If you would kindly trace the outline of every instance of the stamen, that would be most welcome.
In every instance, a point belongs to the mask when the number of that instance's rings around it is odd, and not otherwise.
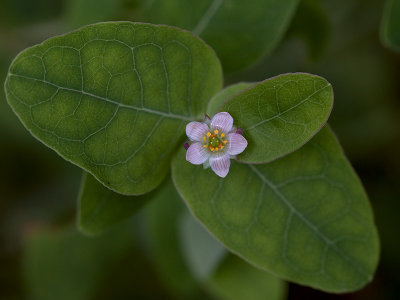
[[[206,136],[203,136],[203,140],[206,141]]]
[[[224,137],[226,135],[223,133],[219,136]]]
[[[203,145],[204,148],[207,148],[207,145]]]
[[[224,142],[224,144],[228,143],[228,141],[226,140],[222,142]]]
[[[224,147],[223,144],[222,146],[220,146],[221,151]]]
[[[215,151],[218,151],[220,149],[216,148],[215,147]]]
[[[211,132],[207,132],[206,136],[207,135],[209,138],[211,136]]]
[[[210,146],[210,150],[213,151],[214,151],[215,147],[214,149],[212,146]]]
[[[214,130],[214,133],[217,134],[218,134],[219,131],[218,130]]]

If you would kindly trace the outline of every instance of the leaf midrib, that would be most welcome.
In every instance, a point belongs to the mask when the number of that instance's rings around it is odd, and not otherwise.
[[[272,120],[280,117],[290,111],[301,105],[307,101],[312,97],[318,93],[331,86],[331,84],[329,84],[315,91],[304,99],[295,105],[289,108],[282,112],[280,112],[276,115],[270,118],[266,119],[263,120],[257,123],[252,125],[249,127],[245,128],[245,130],[250,130],[255,128],[263,124]]]
[[[335,252],[339,254],[341,258],[354,268],[358,273],[367,278],[371,278],[370,277],[369,273],[363,268],[356,264],[345,254],[336,246],[335,242],[331,240],[327,237],[313,224],[299,211],[290,203],[274,184],[265,177],[254,165],[248,164],[247,166],[259,177],[261,181],[269,186],[269,187],[288,208],[292,214],[294,214],[310,228],[320,238],[325,242],[327,246],[334,250]]]
[[[161,116],[168,118],[181,120],[188,121],[192,121],[196,118],[192,116],[187,116],[179,115],[161,111],[151,109],[144,107],[139,107],[131,105],[123,104],[111,99],[90,93],[83,90],[79,90],[71,88],[59,86],[55,84],[48,81],[35,78],[18,74],[8,73],[8,77],[13,77],[11,76],[19,77],[30,80],[32,80],[53,86],[59,90],[65,90],[76,93],[80,93],[84,95],[116,105],[119,107],[140,111]]]

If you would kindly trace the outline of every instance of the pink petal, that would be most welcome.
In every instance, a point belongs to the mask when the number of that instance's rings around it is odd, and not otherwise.
[[[209,131],[209,127],[206,124],[198,122],[190,122],[186,127],[186,134],[190,140],[195,141],[201,141],[203,136]]]
[[[247,141],[241,134],[235,133],[231,133],[227,135],[228,145],[228,151],[227,149],[228,154],[232,155],[236,155],[242,153],[247,146],[248,145]]]
[[[193,164],[197,165],[202,164],[208,159],[210,155],[208,151],[203,146],[201,143],[193,143],[188,149],[186,153],[186,160]]]
[[[231,131],[233,124],[233,119],[231,115],[229,113],[225,112],[222,112],[215,114],[211,121],[211,127],[212,129],[217,128],[222,131],[222,132],[227,133],[230,131]]]
[[[228,174],[230,166],[230,158],[228,154],[224,154],[226,155],[216,156],[211,156],[209,162],[210,160],[210,165],[212,170],[219,176],[223,178]]]

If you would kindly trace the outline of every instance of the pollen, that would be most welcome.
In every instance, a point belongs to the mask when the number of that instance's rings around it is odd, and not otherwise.
[[[226,135],[223,133],[219,136],[224,137]]]
[[[213,150],[214,152],[215,148],[211,146],[209,147],[212,152]]]
[[[227,144],[229,142],[226,140],[222,142],[225,144]]]
[[[203,140],[206,141],[206,136],[203,136]]]
[[[207,145],[203,145],[204,148],[207,148]]]
[[[220,132],[218,130],[214,130],[214,133],[217,134]]]
[[[207,135],[209,138],[211,136],[211,132],[207,132],[206,136]]]
[[[224,147],[222,144],[220,147],[221,151]]]

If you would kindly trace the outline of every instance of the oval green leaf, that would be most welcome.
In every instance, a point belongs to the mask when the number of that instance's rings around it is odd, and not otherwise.
[[[128,196],[116,193],[106,187],[100,183],[92,176],[90,174],[84,173],[81,185],[81,189],[78,201],[78,227],[80,231],[88,235],[97,235],[109,229],[116,224],[134,215],[152,197],[155,191],[149,194],[138,196]]]
[[[266,163],[295,151],[312,138],[323,126],[327,121],[333,106],[333,92],[331,84],[319,76],[301,73],[279,75],[259,83],[238,94],[225,103],[220,110],[228,112],[233,116],[235,125],[243,129],[249,145],[244,152],[238,156],[239,160],[248,163]]]
[[[222,0],[193,1],[181,0],[155,0],[148,3],[145,12],[145,20],[154,23],[159,23],[172,25],[187,29],[191,31],[202,38],[215,49],[222,62],[225,73],[231,73],[239,71],[253,64],[270,53],[278,45],[288,26],[297,6],[298,0],[249,0],[245,1],[239,0],[226,1]]]
[[[186,162],[184,151],[180,151],[173,160],[172,169],[174,182],[179,192],[196,218],[228,248],[253,264],[271,272],[281,278],[330,292],[347,292],[359,289],[372,279],[378,261],[379,245],[377,233],[368,199],[358,178],[343,153],[335,137],[327,126],[300,150],[269,164],[256,165],[232,163],[230,172],[225,179],[217,178],[210,169],[204,170],[202,166],[196,166]]]
[[[50,39],[19,54],[10,67],[5,85],[8,102],[26,127],[34,136],[68,160],[90,173],[106,186],[119,193],[133,195],[143,194],[155,188],[163,179],[168,171],[169,161],[177,143],[183,137],[185,124],[205,113],[208,100],[222,87],[222,73],[220,64],[213,50],[189,32],[167,26],[125,22],[109,22],[90,25],[68,34]]]

